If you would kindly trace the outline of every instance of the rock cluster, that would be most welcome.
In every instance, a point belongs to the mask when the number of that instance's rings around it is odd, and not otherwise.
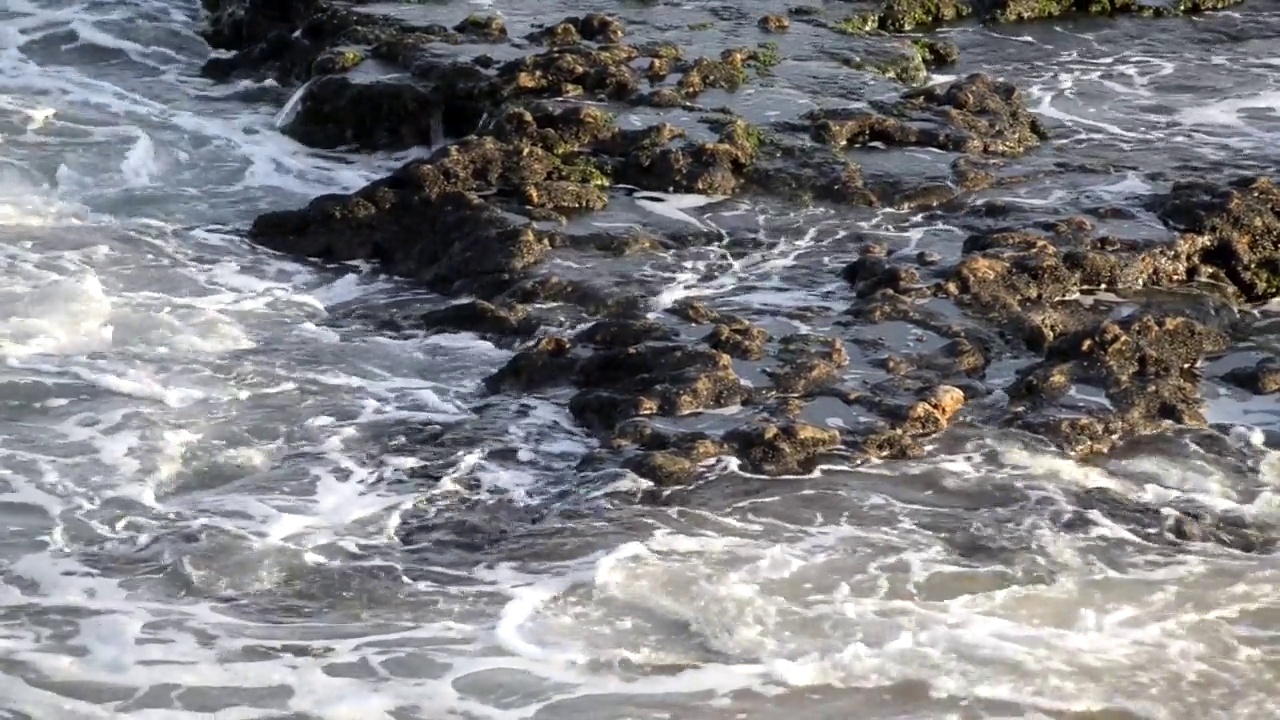
[[[784,60],[770,42],[697,57],[670,43],[638,41],[619,18],[594,13],[560,20],[518,38],[496,17],[471,16],[452,23],[417,25],[328,0],[207,0],[209,44],[235,53],[210,60],[205,73],[222,80],[251,74],[307,84],[286,133],[311,146],[369,151],[428,146],[431,152],[354,193],[320,196],[301,209],[267,211],[254,221],[248,237],[269,248],[326,261],[367,260],[461,302],[413,318],[419,328],[473,331],[511,345],[515,355],[483,383],[488,394],[537,394],[561,401],[579,425],[599,438],[602,454],[583,461],[614,463],[665,486],[690,483],[706,460],[732,455],[749,472],[775,476],[807,473],[826,458],[906,458],[921,456],[929,439],[960,421],[1033,432],[1075,455],[1106,452],[1133,435],[1204,425],[1201,364],[1227,351],[1243,331],[1238,307],[1280,297],[1280,189],[1264,177],[1174,183],[1147,207],[1169,230],[1163,242],[1100,233],[1088,218],[1066,217],[1049,225],[975,229],[954,257],[925,252],[899,255],[869,244],[840,271],[849,288],[845,328],[907,324],[942,340],[929,352],[894,346],[870,353],[868,336],[833,328],[790,333],[695,302],[678,302],[659,318],[650,312],[651,287],[622,287],[554,274],[548,260],[570,253],[586,262],[722,240],[717,236],[581,231],[572,221],[607,207],[621,192],[682,192],[856,208],[931,208],[962,222],[966,196],[999,182],[1001,163],[1036,151],[1049,134],[1012,84],[980,73],[853,106],[824,108],[765,126],[697,104],[706,95],[736,91]],[[1225,7],[1235,0],[1184,0],[1158,7],[1132,0],[889,0],[854,2],[854,15],[836,24],[858,53],[841,61],[847,67],[916,85],[932,67],[956,62],[955,46],[935,39],[909,40],[887,35],[966,18],[1012,21],[1085,13],[1182,14]],[[874,148],[939,150],[952,162],[948,179],[867,177],[845,151]],[[1260,394],[1280,391],[1280,368],[1264,362],[1232,371],[1224,381]],[[820,17],[799,10],[758,19],[763,33],[789,33]],[[853,343],[887,379],[859,387],[847,378]],[[858,422],[823,426],[807,408],[833,402]],[[728,426],[693,428],[686,421],[711,411],[734,411]],[[1097,291],[1130,297],[1126,310],[1077,298]],[[618,124],[616,115],[639,108],[655,120],[638,126]],[[559,306],[586,326],[576,331],[544,311]],[[1012,379],[992,380],[987,371],[996,363],[1016,363]],[[1205,520],[1184,522],[1184,540],[1206,536]],[[1105,512],[1112,499],[1091,498]]]

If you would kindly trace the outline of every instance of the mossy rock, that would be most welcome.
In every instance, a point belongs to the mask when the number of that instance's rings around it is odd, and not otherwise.
[[[335,48],[326,51],[316,58],[311,67],[311,76],[316,76],[337,74],[349,71],[364,62],[365,56],[361,51],[354,49]]]

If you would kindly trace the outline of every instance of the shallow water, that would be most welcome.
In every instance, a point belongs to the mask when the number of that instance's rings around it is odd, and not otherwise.
[[[196,2],[11,0],[0,4],[0,655],[0,715],[15,718],[537,718],[858,718],[1269,719],[1280,684],[1280,569],[1273,554],[1243,555],[1215,546],[1155,547],[1100,517],[1091,530],[1064,530],[1076,490],[1099,486],[1164,505],[1188,497],[1262,521],[1280,522],[1280,460],[1260,443],[1280,417],[1276,401],[1223,390],[1210,406],[1213,421],[1235,426],[1225,458],[1184,437],[1148,443],[1094,466],[1064,460],[1023,438],[955,432],[922,461],[823,469],[812,477],[765,481],[727,467],[712,481],[642,504],[638,482],[621,473],[575,470],[593,444],[557,406],[529,399],[480,401],[478,383],[511,353],[468,335],[386,335],[366,320],[381,310],[444,302],[368,268],[309,266],[248,245],[237,234],[257,212],[360,186],[404,159],[311,152],[276,131],[276,116],[294,90],[269,83],[216,86],[196,74],[206,55]],[[1238,12],[1160,24],[1088,22],[949,31],[965,55],[959,74],[980,68],[1018,81],[1057,135],[1032,164],[1068,159],[1098,166],[1016,186],[1011,199],[1030,205],[1134,204],[1169,177],[1277,168],[1280,143],[1280,7],[1255,1]],[[848,305],[836,269],[851,256],[849,219],[731,207],[705,219],[738,232],[740,246],[678,253],[637,271],[665,280],[664,301],[699,292],[756,313]],[[883,211],[856,219],[858,231],[901,245],[954,253],[962,237],[943,221]],[[678,33],[702,7],[629,9],[637,21]],[[784,65],[770,82],[805,89],[804,71]],[[745,103],[770,114],[766,93]],[[855,361],[850,375],[879,372]]]

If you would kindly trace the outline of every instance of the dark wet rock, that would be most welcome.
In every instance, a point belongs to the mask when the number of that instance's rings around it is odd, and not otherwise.
[[[865,19],[864,23],[892,32],[902,32],[965,18],[973,14],[973,8],[970,2],[963,0],[885,0],[880,13]]]
[[[778,140],[758,154],[747,172],[747,188],[763,194],[806,204],[816,202],[874,207],[880,204],[874,193],[866,185],[859,166],[835,154],[816,153],[810,142],[798,143]]]
[[[1167,3],[1153,3],[1142,0],[999,0],[992,4],[987,13],[990,19],[1002,22],[1043,19],[1072,14],[1112,15],[1129,14],[1152,17],[1185,15],[1226,8],[1238,3],[1242,0],[1179,0]]]
[[[312,64],[310,72],[313,77],[324,75],[344,73],[357,67],[366,59],[364,53],[356,48],[332,48],[320,53]]]
[[[619,232],[603,232],[568,235],[565,239],[568,244],[579,249],[592,251],[612,256],[624,256],[657,251],[664,249],[663,238],[641,229],[634,228]]]
[[[982,74],[975,74],[948,84],[909,91],[899,100],[884,107],[884,113],[861,110],[817,110],[807,114],[813,140],[838,147],[876,142],[891,146],[923,146],[956,152],[1014,156],[1020,155],[1037,146],[1048,134],[1038,119],[1026,109],[1020,93],[1011,83],[994,80]]]
[[[444,143],[445,137],[434,137],[433,125],[443,128],[441,109],[427,90],[411,82],[386,82],[372,83],[354,82],[344,77],[326,77],[315,80],[305,91],[297,113],[284,129],[285,133],[306,145],[319,148],[336,148],[350,146],[367,150],[401,150],[416,146]],[[471,130],[479,120],[479,116],[473,116]]]
[[[423,326],[430,330],[446,330],[470,332],[487,335],[506,336],[532,335],[538,329],[538,323],[529,317],[526,310],[519,306],[508,308],[499,307],[481,300],[473,300],[458,303],[422,314],[419,319]]]
[[[256,219],[249,234],[253,240],[276,250],[331,261],[376,260],[393,273],[413,277],[442,292],[489,291],[510,285],[524,270],[542,261],[550,247],[546,236],[528,225],[518,223],[474,195],[457,191],[432,192],[437,182],[454,180],[408,169],[349,196],[321,196],[301,210],[268,213]]]
[[[726,315],[708,306],[700,300],[686,298],[676,301],[665,311],[686,321],[697,325],[724,324],[734,327],[739,327],[745,324],[744,320]]]
[[[582,281],[569,280],[553,275],[541,275],[518,282],[497,298],[506,302],[526,304],[562,304],[574,306],[584,311],[590,316],[621,319],[637,319],[642,315],[646,299],[637,295],[618,292]]]
[[[1222,332],[1186,317],[1143,315],[1118,321],[1109,320],[1087,330],[1071,334],[1053,343],[1045,354],[1048,359],[1083,360],[1088,373],[1116,382],[1135,377],[1162,377],[1176,375],[1198,363],[1203,357],[1226,349],[1229,340]]]
[[[1004,390],[1009,398],[1016,403],[1024,402],[1038,405],[1055,402],[1065,396],[1071,389],[1075,379],[1072,365],[1064,363],[1037,363],[1020,371],[1016,379]]]
[[[820,16],[823,12],[821,7],[812,5],[798,5],[789,7],[788,6],[787,13],[789,16],[806,18]]]
[[[1070,455],[1080,457],[1105,454],[1118,445],[1125,430],[1121,420],[1106,414],[1075,416],[1065,416],[1048,413],[1036,413],[1022,416],[1012,416],[1011,426],[1043,438]]]
[[[552,336],[538,340],[528,347],[519,351],[501,368],[485,379],[484,384],[489,393],[512,392],[526,392],[566,382],[571,377],[577,361],[572,352],[572,344],[566,339]]]
[[[599,320],[582,331],[574,338],[578,342],[605,349],[621,349],[655,341],[669,341],[675,339],[675,333],[661,324],[651,320],[615,319]]]
[[[1016,411],[1014,424],[1048,438],[1070,453],[1079,455],[1106,452],[1126,438],[1171,427],[1205,426],[1196,367],[1203,358],[1225,350],[1228,340],[1222,332],[1187,317],[1141,314],[1118,321],[1103,319],[1086,328],[1065,334],[1047,346],[1043,362],[1024,369],[1006,391]],[[1077,382],[1103,389],[1109,407],[1094,410],[1066,399]],[[1076,405],[1073,411],[1086,413],[1084,417],[1056,417],[1051,407]]]
[[[607,434],[620,423],[639,417],[661,414],[660,402],[653,398],[631,393],[615,392],[610,390],[588,389],[574,395],[569,402],[568,409],[577,422],[584,427],[598,433]]]
[[[354,11],[341,4],[315,0],[202,0],[209,19],[201,33],[211,47],[235,52],[232,56],[211,58],[201,70],[204,75],[216,80],[270,76],[286,82],[306,79],[321,54],[341,46],[360,47],[381,34],[395,32],[399,24],[386,17]]]
[[[1273,357],[1259,361],[1255,366],[1236,368],[1230,371],[1223,377],[1226,381],[1256,394],[1265,395],[1274,394],[1280,391],[1280,365]]]
[[[640,80],[637,72],[627,64],[639,56],[634,47],[624,45],[594,48],[584,45],[571,45],[552,48],[540,53],[525,56],[501,65],[497,70],[495,94],[510,97],[521,96],[560,97],[586,94],[603,99],[623,100],[639,92]]]
[[[703,340],[709,347],[735,358],[746,360],[759,360],[765,356],[765,346],[770,338],[769,334],[763,329],[747,324],[738,325],[718,324]]]
[[[966,155],[957,158],[951,165],[953,181],[958,188],[965,191],[975,191],[988,188],[995,184],[996,176],[990,170],[989,163],[984,163],[981,158]]]
[[[598,13],[589,13],[577,22],[578,31],[583,38],[588,41],[609,44],[620,42],[625,34],[625,27],[621,21],[614,17]]]
[[[765,32],[774,33],[787,31],[790,27],[791,23],[789,18],[785,15],[770,14],[761,17],[757,22],[757,26]]]
[[[736,90],[748,81],[747,64],[755,55],[751,49],[726,49],[719,58],[700,57],[684,64],[680,68],[683,74],[676,86],[686,99],[692,99],[709,89]]]
[[[582,37],[578,30],[577,24],[572,17],[558,23],[531,33],[527,38],[531,41],[552,46],[563,46],[576,44],[581,41]]]
[[[1176,503],[1172,506],[1160,506],[1130,498],[1108,488],[1094,487],[1071,492],[1079,509],[1063,520],[1062,525],[1069,530],[1094,528],[1097,523],[1089,515],[1096,512],[1148,542],[1166,545],[1184,543],[1214,543],[1236,550],[1249,553],[1269,551],[1274,548],[1274,528],[1259,526],[1243,516],[1219,512],[1191,502]]]
[[[500,42],[505,40],[508,36],[504,21],[497,16],[470,15],[452,28],[455,32],[491,42]]]
[[[575,370],[575,384],[583,388],[617,394],[623,409],[614,422],[604,424],[611,427],[630,413],[678,416],[701,410],[727,407],[739,404],[748,398],[749,392],[734,372],[730,357],[714,350],[668,344],[651,344],[621,349],[600,351],[584,359]],[[597,404],[605,401],[596,392],[590,408],[598,416]]]
[[[957,381],[962,378],[976,378],[984,376],[989,360],[989,351],[980,344],[962,337],[947,342],[934,353],[919,353],[885,356],[878,361],[879,365],[889,373],[895,375],[906,375],[924,371],[952,381]]]
[[[949,66],[958,62],[960,58],[959,46],[950,41],[931,38],[923,38],[914,42],[925,66],[931,69]]]
[[[881,34],[869,35],[856,31],[835,49],[828,51],[828,55],[846,67],[882,76],[906,85],[917,86],[924,84],[929,74],[929,62],[932,58],[926,44],[901,38],[888,37]],[[850,34],[847,25],[842,22],[834,24],[833,29],[844,34]]]
[[[1185,257],[1185,265],[1190,269],[1210,267],[1219,271],[1249,302],[1261,302],[1280,296],[1280,190],[1269,177],[1244,177],[1236,180],[1224,187],[1204,181],[1189,181],[1176,184],[1168,196],[1158,197],[1150,205],[1169,225],[1188,233],[1171,252]]]
[[[841,381],[840,369],[846,366],[849,360],[843,344],[839,339],[815,334],[795,334],[781,338],[776,356],[779,362],[778,368],[765,368],[764,373],[769,377],[777,392],[784,395],[807,396],[832,387]]]
[[[697,471],[697,463],[679,453],[667,451],[642,452],[625,460],[623,466],[660,487],[670,487],[688,484],[695,478]]]
[[[864,255],[845,267],[841,274],[854,288],[856,297],[864,298],[886,289],[898,294],[906,295],[921,282],[920,274],[914,268],[892,264],[886,257],[875,255]]]
[[[623,463],[624,467],[662,487],[669,487],[686,484],[696,478],[699,464],[716,457],[728,454],[730,450],[724,443],[703,433],[672,433],[658,430],[644,419],[624,422],[620,430],[611,438],[615,444],[640,446],[644,451],[627,458]]]
[[[917,439],[896,430],[888,428],[883,428],[860,435],[853,446],[858,453],[874,459],[913,459],[923,457],[925,453],[925,449]]]
[[[731,446],[750,472],[772,475],[800,474],[811,471],[818,458],[840,446],[840,434],[835,430],[799,423],[753,425],[735,429],[726,434],[724,440]]]
[[[695,193],[716,196],[732,195],[743,186],[746,173],[754,162],[761,142],[759,130],[735,118],[721,126],[717,141],[671,143],[684,137],[685,132],[664,123],[638,131],[621,131],[608,147],[609,152],[619,158],[612,168],[612,176],[619,182],[653,190]]]

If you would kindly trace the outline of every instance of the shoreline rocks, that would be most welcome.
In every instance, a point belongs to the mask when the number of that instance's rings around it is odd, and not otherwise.
[[[266,211],[250,227],[249,239],[275,250],[330,262],[367,260],[459,302],[415,319],[424,330],[469,331],[517,344],[513,358],[483,382],[487,394],[539,394],[562,403],[577,424],[598,438],[603,454],[587,461],[622,466],[667,488],[693,482],[703,462],[730,454],[749,472],[775,476],[808,473],[826,458],[885,459],[921,457],[929,440],[957,422],[1027,431],[1076,456],[1104,453],[1135,435],[1204,425],[1201,365],[1232,348],[1245,323],[1235,308],[1280,297],[1280,189],[1266,177],[1176,182],[1145,208],[1169,230],[1165,241],[1112,236],[1085,218],[1064,217],[1050,228],[1011,224],[972,232],[954,257],[923,251],[906,257],[869,244],[838,273],[848,284],[849,311],[829,328],[781,333],[766,318],[745,318],[686,300],[657,315],[649,306],[657,288],[558,275],[553,260],[568,256],[587,266],[622,256],[723,242],[728,236],[582,229],[576,221],[646,193],[688,193],[853,211],[874,208],[925,209],[963,224],[967,198],[999,182],[1004,165],[1037,152],[1051,135],[1013,84],[979,73],[865,103],[823,108],[768,125],[752,124],[729,108],[702,108],[703,96],[735,92],[781,61],[767,43],[697,56],[667,42],[635,38],[620,19],[597,13],[565,18],[521,37],[498,18],[473,15],[453,24],[414,24],[318,0],[208,0],[210,45],[239,53],[211,60],[205,73],[221,80],[255,73],[308,84],[286,132],[310,147],[374,151],[434,148],[354,193],[319,196],[300,209]],[[858,47],[903,48],[900,32],[973,17],[1000,22],[1090,13],[1183,14],[1226,7],[1231,0],[1185,0],[1158,11],[1136,2],[854,2]],[[868,177],[849,151],[904,152],[923,149],[948,158],[947,178]],[[929,351],[900,346],[870,351],[873,327],[908,326],[940,341]],[[1276,368],[1261,364],[1231,372],[1226,381],[1254,392],[1277,392]],[[921,69],[956,62],[954,46],[930,38],[906,44]],[[1094,291],[1139,298],[1125,313],[1076,299]],[[873,383],[850,383],[851,350],[883,372]],[[759,29],[780,34],[813,15],[761,17]],[[575,333],[546,308],[567,307],[581,323]],[[995,363],[1016,364],[1010,381],[987,377]],[[842,424],[822,427],[819,405],[842,417]],[[897,77],[882,65],[849,72]],[[649,119],[637,125],[618,123],[620,114]]]

